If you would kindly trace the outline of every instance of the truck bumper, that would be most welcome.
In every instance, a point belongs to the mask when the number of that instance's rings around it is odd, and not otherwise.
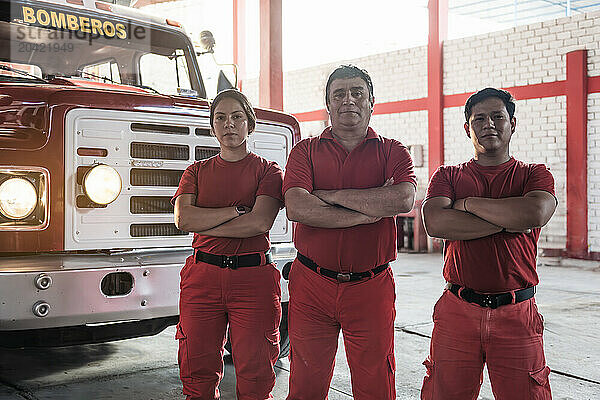
[[[121,255],[96,254],[92,255],[48,255],[0,258],[0,331],[39,329],[81,325],[89,325],[165,317],[178,315],[179,281],[179,272],[191,250],[182,251],[152,252],[133,252]],[[131,283],[121,288],[113,295],[102,286],[103,281],[109,274],[125,276]],[[45,288],[39,288],[39,277],[48,277],[52,282]]]
[[[190,248],[135,251],[118,254],[50,254],[30,256],[0,257],[0,334],[20,331],[24,335],[25,331],[68,327],[87,330],[118,324],[127,330],[137,322],[147,321],[145,330],[152,334],[177,321],[178,311],[180,271],[191,252]],[[280,271],[286,263],[291,262],[295,256],[295,250],[289,245],[274,245],[272,251],[275,263]],[[131,282],[116,291],[120,294],[107,295],[106,279],[110,274],[124,276]],[[282,302],[288,302],[287,281],[282,279]],[[99,339],[82,342],[106,341]],[[125,337],[141,336],[129,334]]]

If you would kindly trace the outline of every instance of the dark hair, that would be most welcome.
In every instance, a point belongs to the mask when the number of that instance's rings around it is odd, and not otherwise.
[[[337,79],[345,79],[357,77],[361,78],[366,84],[368,88],[369,92],[369,99],[372,105],[374,103],[374,99],[373,86],[372,81],[368,73],[365,69],[361,69],[356,66],[350,64],[348,65],[341,65],[334,70],[329,76],[327,82],[325,91],[326,103],[328,107],[330,99],[329,94],[329,90],[332,82]]]
[[[250,133],[254,131],[256,124],[256,115],[254,110],[251,104],[245,95],[236,89],[227,89],[218,93],[210,105],[210,124],[214,129],[214,116],[215,110],[220,101],[226,98],[231,98],[237,100],[241,105],[247,117],[248,121],[248,132]]]
[[[515,104],[514,99],[511,94],[507,91],[499,89],[488,87],[477,92],[470,96],[466,102],[464,108],[464,113],[467,124],[471,115],[473,106],[491,97],[496,97],[503,101],[510,118],[511,119],[513,118],[515,110]]]

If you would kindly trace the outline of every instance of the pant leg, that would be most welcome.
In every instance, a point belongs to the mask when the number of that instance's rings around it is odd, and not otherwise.
[[[230,327],[230,333],[237,384],[236,391],[238,400],[258,400],[273,399],[271,392],[275,383],[275,377],[274,366],[277,361],[279,352],[279,326],[281,318],[281,299],[280,274],[273,264],[262,266],[227,271],[230,280],[227,291],[227,305]]]
[[[421,400],[476,400],[481,386],[484,361],[481,338],[482,331],[481,326],[486,309],[459,299],[447,289],[435,305],[433,316],[434,325],[430,347],[430,354],[424,363],[427,368],[427,374],[424,379],[421,394]]]
[[[336,319],[335,306],[337,295],[337,284],[309,269],[295,260],[291,268],[289,283],[290,301],[288,311],[289,334],[291,343],[290,364],[289,393],[287,400],[326,400],[334,368],[340,326]]]
[[[354,400],[396,400],[395,385],[394,330],[395,310],[395,286],[392,272],[389,268],[369,280],[339,284],[341,292],[338,302],[339,312],[347,358],[350,368]]]
[[[525,400],[533,399],[538,400],[551,400],[551,393],[548,375],[550,371],[546,364],[543,347],[543,320],[537,309],[534,298],[526,301],[512,305],[506,305],[492,311],[490,319],[490,339],[487,348],[487,362],[492,390],[496,399]]]
[[[182,272],[180,303],[180,321],[178,325],[176,337],[179,341],[179,348],[178,359],[183,390],[188,400],[213,400],[219,398],[218,386],[223,374],[223,352],[227,323],[227,318],[221,296],[222,269],[203,263],[187,263]]]

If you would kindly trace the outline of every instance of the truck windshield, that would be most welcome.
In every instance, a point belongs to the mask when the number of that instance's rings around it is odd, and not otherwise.
[[[54,77],[76,77],[80,79],[135,86],[144,86],[164,94],[172,95],[176,94],[205,96],[191,44],[184,34],[176,30],[132,20],[105,13],[95,13],[83,8],[72,8],[44,2],[14,1],[8,2],[0,0],[0,64],[7,67],[0,70],[0,81],[35,82],[37,78],[50,79]],[[22,75],[18,71],[27,72]]]

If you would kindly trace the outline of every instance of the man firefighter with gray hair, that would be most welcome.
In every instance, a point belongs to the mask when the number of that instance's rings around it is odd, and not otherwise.
[[[288,400],[322,400],[326,398],[332,376],[340,329],[342,330],[352,381],[353,395],[356,400],[395,400],[394,320],[395,316],[395,293],[393,275],[388,263],[396,258],[396,232],[395,215],[409,211],[413,207],[416,184],[412,161],[406,147],[398,141],[379,136],[369,125],[374,103],[373,86],[367,71],[345,64],[332,72],[326,84],[326,103],[331,123],[320,136],[301,141],[292,150],[287,164],[283,188],[288,218],[297,222],[294,239],[298,254],[292,265],[289,278],[289,330],[291,345],[291,368]]]

